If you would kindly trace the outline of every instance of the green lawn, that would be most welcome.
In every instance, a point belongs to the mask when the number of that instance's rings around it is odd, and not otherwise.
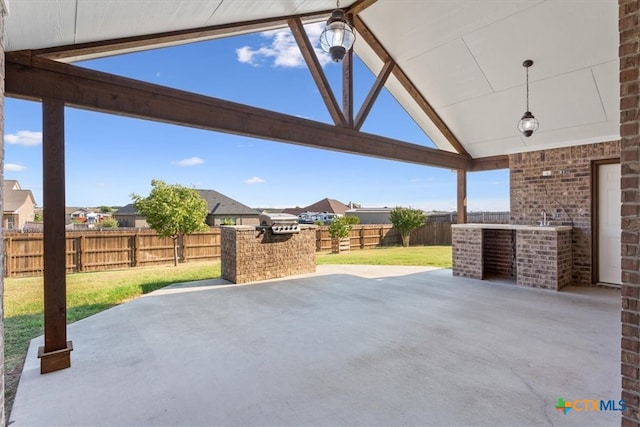
[[[358,250],[337,254],[317,254],[316,261],[317,265],[326,264],[349,264],[382,265],[419,266],[431,266],[447,268],[451,268],[452,264],[452,257],[451,246],[415,246],[406,248],[400,247],[384,247],[365,250]]]

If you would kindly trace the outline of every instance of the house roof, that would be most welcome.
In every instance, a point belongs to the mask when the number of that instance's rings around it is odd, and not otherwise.
[[[21,189],[19,182],[16,180],[4,180],[4,189],[19,190]]]
[[[377,76],[389,64],[393,65],[385,86],[440,150],[455,151],[456,142],[474,158],[619,139],[619,114],[618,3],[614,1],[556,1],[528,0],[471,2],[467,0],[434,1],[362,0],[342,0],[341,8],[358,7],[354,21],[358,34],[353,50]],[[286,26],[288,16],[300,16],[303,22],[326,19],[335,2],[331,0],[258,1],[222,0],[139,2],[49,0],[45,2],[9,1],[9,12],[5,19],[6,50],[38,49],[162,33],[167,35],[147,43],[136,40],[102,49],[94,43],[90,48],[76,51],[67,61],[176,44]],[[530,70],[530,109],[540,121],[540,128],[530,139],[520,135],[515,126],[525,110],[525,71],[522,64],[526,58],[535,61]],[[233,23],[244,23],[243,28],[207,30],[208,26],[222,26]],[[206,30],[185,34],[179,32],[192,29]],[[407,89],[407,82],[416,90]],[[275,23],[273,17],[283,17]]]
[[[65,207],[65,215],[70,215],[77,212],[89,213],[92,212],[90,209],[81,207]]]
[[[243,204],[229,197],[214,190],[209,190],[198,189],[196,190],[204,200],[205,199],[207,203],[209,213],[216,216],[225,215],[259,215],[259,212],[246,205]]]
[[[7,180],[4,182],[3,197],[3,213],[11,213],[16,211],[26,203],[29,201],[35,206],[35,200],[31,190],[14,189],[16,186],[20,188],[16,180]]]
[[[333,199],[326,198],[321,200],[303,208],[299,208],[300,212],[294,214],[298,215],[303,212],[323,212],[340,214],[344,214],[345,211],[349,209],[349,206],[337,200]],[[286,213],[291,213],[289,208],[288,210],[287,208]]]
[[[136,215],[137,211],[135,210],[133,202],[120,208],[114,212],[113,211],[113,215]]]

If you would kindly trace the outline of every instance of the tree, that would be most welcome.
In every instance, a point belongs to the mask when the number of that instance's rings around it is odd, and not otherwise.
[[[113,212],[113,208],[109,206],[100,206],[99,209],[100,212],[103,213],[109,213]]]
[[[115,218],[111,217],[106,217],[108,218],[104,218],[99,225],[103,228],[116,228],[119,226],[118,222]]]
[[[328,230],[329,234],[332,238],[332,249],[334,253],[340,253],[340,240],[344,239],[348,237],[353,225],[359,223],[359,217],[336,216],[329,225]]]
[[[403,247],[408,247],[409,245],[410,235],[411,231],[425,224],[427,218],[422,210],[409,208],[397,207],[390,212],[390,219],[394,227],[400,232],[402,239]]]
[[[198,231],[204,231],[208,228],[205,222],[207,214],[207,203],[195,190],[178,185],[168,185],[162,180],[151,180],[152,189],[149,196],[145,198],[135,194],[131,194],[136,211],[145,216],[149,226],[157,232],[160,237],[169,237],[173,240],[174,252],[174,265],[177,266],[178,260],[177,239],[181,236]]]

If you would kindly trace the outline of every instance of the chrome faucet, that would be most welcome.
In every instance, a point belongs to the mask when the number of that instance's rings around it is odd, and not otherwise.
[[[542,226],[548,226],[549,224],[547,220],[547,215],[546,210],[543,210],[542,213],[543,219],[541,223],[539,224]]]

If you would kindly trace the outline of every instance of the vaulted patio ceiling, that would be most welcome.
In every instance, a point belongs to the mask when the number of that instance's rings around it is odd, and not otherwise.
[[[617,2],[613,0],[575,2],[558,0],[460,1],[347,0],[340,3],[343,8],[353,7],[358,35],[354,51],[375,74],[390,73],[384,85],[441,150],[464,153],[456,167],[475,169],[507,166],[504,161],[466,162],[465,150],[473,159],[513,153],[619,139],[619,123]],[[332,0],[256,1],[220,0],[144,2],[140,1],[90,1],[68,0],[22,1],[8,0],[9,14],[6,18],[6,47],[8,52],[30,49],[67,61],[188,42],[290,25],[290,17],[299,17],[303,22],[323,20],[336,5]],[[528,139],[520,135],[515,126],[525,108],[524,68],[521,61],[531,58],[536,62],[530,71],[531,91],[531,109],[541,123],[540,130]],[[11,94],[11,75],[8,67],[7,92]]]

